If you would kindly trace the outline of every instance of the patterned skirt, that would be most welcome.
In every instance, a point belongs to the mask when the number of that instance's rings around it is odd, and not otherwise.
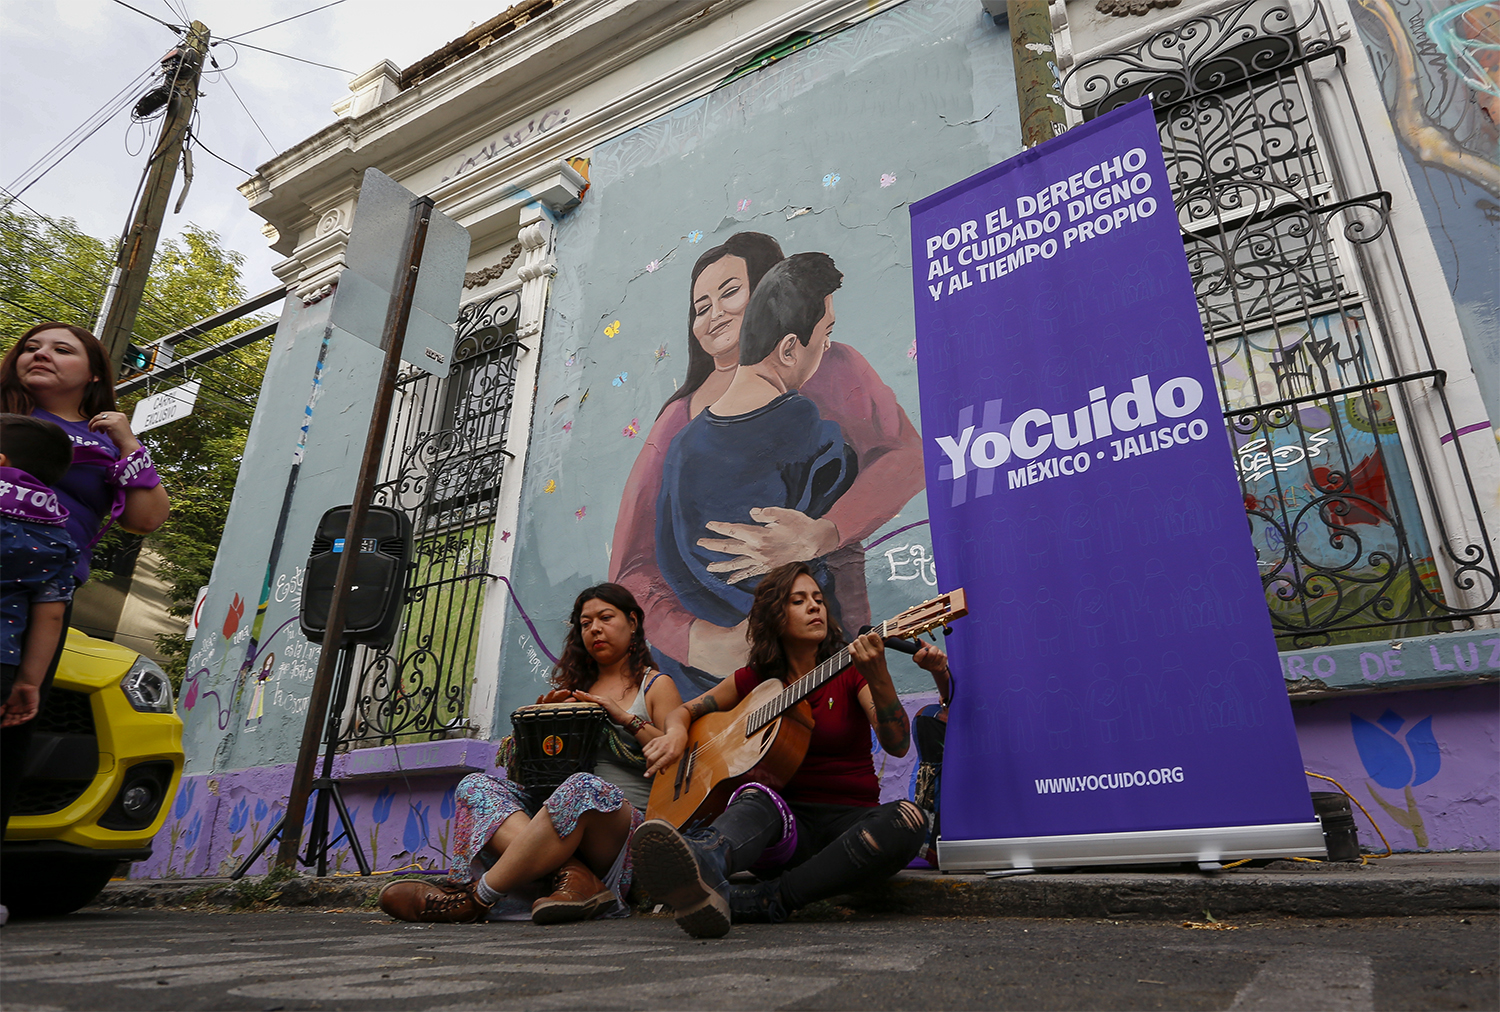
[[[502,823],[514,813],[526,811],[523,790],[518,784],[482,773],[472,773],[462,779],[456,789],[455,844],[458,854],[477,877],[488,863],[480,860],[480,854]],[[582,814],[587,811],[614,812],[627,802],[622,790],[617,786],[589,773],[579,773],[571,776],[555,790],[543,806],[559,837],[565,837],[574,831]],[[628,841],[614,863],[619,873],[610,875],[606,882],[616,893],[619,909],[628,914],[625,898],[633,879],[633,869]],[[643,813],[632,808],[631,833],[644,821]]]

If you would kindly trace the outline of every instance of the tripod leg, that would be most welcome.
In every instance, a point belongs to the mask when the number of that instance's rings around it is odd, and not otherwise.
[[[329,792],[327,782],[320,780],[313,785],[318,794],[308,840],[308,849],[304,862],[305,866],[312,867],[316,855],[318,877],[327,876],[327,860],[329,849]]]
[[[354,831],[352,821],[343,799],[337,782],[331,782],[330,787],[333,802],[336,806],[346,836],[362,876],[368,876],[372,874],[371,868],[367,860],[360,842]]]
[[[283,832],[285,817],[281,816],[267,834],[230,876],[232,880],[237,880],[243,877],[254,862],[261,857],[273,841],[277,840]]]

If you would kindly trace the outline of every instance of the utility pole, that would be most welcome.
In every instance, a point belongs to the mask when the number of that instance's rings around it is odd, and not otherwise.
[[[1066,116],[1059,89],[1049,3],[1038,0],[1008,0],[1006,5],[1011,39],[1023,146],[1029,148],[1057,136],[1067,129]]]
[[[201,21],[193,21],[185,39],[161,63],[167,75],[166,111],[160,135],[151,155],[147,177],[130,225],[121,242],[114,270],[100,310],[97,333],[118,376],[129,343],[145,286],[196,101],[201,68],[209,43],[210,31]]]

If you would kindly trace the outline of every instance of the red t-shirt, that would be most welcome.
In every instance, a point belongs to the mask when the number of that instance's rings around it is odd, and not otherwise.
[[[871,744],[871,726],[858,698],[859,691],[867,683],[852,664],[808,697],[815,723],[807,754],[798,770],[781,792],[786,801],[871,807],[879,807],[879,786],[874,773]],[[748,666],[735,672],[735,687],[742,699],[764,680]]]

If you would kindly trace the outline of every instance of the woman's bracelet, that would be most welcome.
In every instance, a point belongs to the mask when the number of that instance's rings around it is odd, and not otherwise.
[[[643,728],[652,722],[638,715],[631,715],[629,720],[624,725],[626,729],[632,734],[637,734]]]

